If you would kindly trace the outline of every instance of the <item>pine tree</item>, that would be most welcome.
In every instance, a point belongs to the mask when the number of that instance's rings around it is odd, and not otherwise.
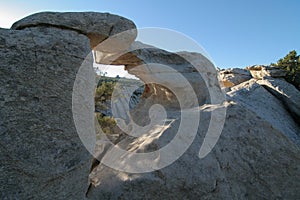
[[[287,75],[286,75],[285,79],[296,87],[300,90],[300,57],[295,50],[291,51],[285,56],[285,57],[278,60],[277,64],[271,64],[273,65],[281,68],[287,71]]]

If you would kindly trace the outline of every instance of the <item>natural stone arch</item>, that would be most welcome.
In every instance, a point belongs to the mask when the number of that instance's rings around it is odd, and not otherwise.
[[[56,84],[65,82],[65,77],[61,76],[56,77],[61,71],[66,70],[73,71],[68,76],[68,84],[61,89],[62,94],[67,91],[71,92],[75,77],[80,65],[86,58],[93,49],[96,53],[96,61],[103,64],[123,64],[128,72],[145,81],[155,82],[147,85],[143,96],[147,102],[148,107],[144,107],[145,112],[155,102],[171,109],[179,109],[176,98],[170,97],[166,89],[160,85],[155,83],[159,77],[160,70],[152,73],[150,63],[158,63],[164,65],[170,66],[179,73],[183,74],[193,87],[199,100],[191,105],[187,100],[187,107],[199,106],[205,103],[208,99],[208,95],[205,84],[201,76],[184,57],[187,56],[209,65],[212,65],[206,58],[199,54],[183,53],[172,53],[147,45],[135,42],[136,34],[136,28],[133,22],[124,18],[115,15],[96,13],[61,13],[45,12],[32,15],[21,20],[15,23],[12,27],[15,33],[25,41],[19,45],[31,47],[28,41],[28,37],[35,46],[34,51],[36,57],[24,63],[24,67],[31,66],[35,63],[40,63],[42,52],[47,53],[44,55],[55,55],[51,60],[56,60],[55,56],[57,53],[67,57],[60,59],[53,67],[50,60],[43,64],[48,74],[53,74],[53,80]],[[86,189],[87,176],[90,163],[85,161],[83,166],[79,167],[86,169],[77,171],[65,179],[65,183],[72,183],[76,179],[76,183],[78,184],[77,195],[81,195]],[[82,157],[78,160],[90,160],[89,156],[82,145],[76,134],[75,128],[73,123],[69,123],[67,128],[74,130],[63,136],[77,138],[75,143],[80,146],[80,150],[76,153],[81,152]],[[85,118],[86,124],[91,132],[93,128],[93,105],[92,101],[87,101],[88,105],[87,109],[83,109],[81,113]],[[47,190],[47,195],[51,194],[55,197],[55,190],[70,196],[74,188],[68,187],[59,190],[56,186],[50,186]],[[27,189],[21,198],[31,193],[35,193],[42,198],[35,190],[39,190],[39,187],[35,187],[28,185],[33,189]],[[167,79],[165,83],[177,85],[179,92],[184,90],[185,88],[171,79]],[[85,80],[88,90],[84,91],[87,95],[91,90],[92,80]],[[62,105],[70,108],[72,102],[69,97]],[[48,119],[58,118],[60,123],[66,120],[57,115],[52,115]],[[39,180],[40,187],[48,183],[47,177],[45,180]],[[62,165],[71,161],[71,158],[63,157]],[[86,67],[91,67],[91,58],[87,58]],[[70,69],[69,63],[72,59],[76,60],[75,64]],[[136,71],[138,65],[144,65],[143,71]],[[56,147],[62,151],[66,150],[65,147],[59,145]],[[45,85],[41,85],[34,90],[38,90]],[[72,120],[72,116],[68,116],[68,120]],[[25,184],[20,180],[20,186]],[[77,167],[78,163],[74,162],[74,166]],[[63,96],[59,96],[58,99],[63,99]],[[50,87],[55,89],[55,84]],[[34,70],[26,73],[34,73]],[[32,151],[37,149],[30,149],[27,151]],[[53,177],[57,176],[54,172]],[[51,131],[48,136],[51,137]],[[28,53],[28,49],[24,53]],[[43,126],[47,126],[44,122]]]
[[[197,53],[183,52],[173,53],[139,42],[133,42],[131,46],[127,50],[123,50],[107,53],[104,51],[95,50],[95,59],[96,63],[115,65],[124,65],[126,70],[131,74],[137,77],[144,82],[154,82],[151,84],[145,84],[145,91],[142,97],[152,97],[152,100],[165,106],[180,109],[175,95],[164,86],[154,83],[158,82],[162,82],[167,85],[169,84],[178,85],[177,92],[184,91],[185,87],[184,85],[180,85],[176,79],[172,79],[174,72],[165,69],[155,70],[150,66],[153,65],[158,64],[167,66],[175,70],[179,73],[185,76],[192,86],[198,98],[198,103],[190,106],[190,107],[202,105],[210,101],[209,93],[205,82],[202,76],[206,77],[207,75],[205,70],[207,66],[213,66],[209,60],[202,55]],[[188,61],[191,57],[202,65],[203,73],[199,73],[193,64]],[[168,80],[163,80],[159,75],[163,73],[168,73]],[[110,40],[104,42],[104,46],[110,46]],[[211,76],[217,76],[217,74],[212,74]],[[188,60],[184,57],[190,58]]]
[[[49,24],[45,13],[41,13],[43,21],[31,24],[30,16],[21,26],[14,25],[15,30],[0,29],[0,68],[0,103],[1,109],[0,134],[1,138],[0,199],[64,199],[68,198],[83,199],[86,191],[90,157],[77,136],[71,113],[73,81],[80,65],[96,44],[90,42],[95,36],[73,27],[73,19],[77,18],[76,14],[61,14],[51,13],[52,19],[58,16],[55,23]],[[163,169],[146,174],[137,174],[123,173],[101,165],[97,172],[102,182],[91,194],[91,199],[108,198],[106,197],[129,199],[135,198],[168,199],[200,199],[268,198],[275,199],[281,198],[294,199],[299,197],[299,128],[281,103],[287,101],[286,96],[295,95],[289,102],[290,110],[297,111],[299,92],[284,81],[275,79],[257,81],[252,79],[233,88],[229,95],[231,100],[221,105],[205,105],[198,108],[203,114],[203,126],[199,127],[195,141],[184,155],[173,164]],[[198,159],[199,143],[205,133],[205,126],[209,121],[209,113],[224,107],[228,108],[226,123],[219,143],[205,159]],[[113,61],[125,63],[126,57],[130,63],[152,60],[146,56],[162,51],[157,49],[149,53],[146,49],[133,52]],[[192,53],[182,53],[200,65],[207,63],[207,59]],[[135,142],[133,147],[140,146],[140,152],[156,146],[146,146],[140,141],[128,140],[119,145]],[[90,101],[86,112],[90,118],[86,121],[93,121],[93,106]],[[95,18],[103,19],[112,15],[91,14]],[[133,73],[137,73],[132,65],[128,64],[127,69]],[[61,24],[62,18],[73,18],[66,24]],[[115,50],[106,52],[104,48],[100,50],[104,54],[113,54]],[[90,14],[79,14],[78,16],[88,19]],[[82,22],[92,25],[89,20]],[[101,36],[95,43],[102,41]],[[172,134],[171,130],[164,135]],[[33,17],[38,18],[39,13]],[[266,99],[269,104],[265,106]]]

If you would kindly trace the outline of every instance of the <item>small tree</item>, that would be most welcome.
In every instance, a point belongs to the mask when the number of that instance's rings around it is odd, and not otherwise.
[[[104,99],[109,100],[110,100],[115,86],[116,84],[115,82],[111,81],[105,82],[107,81],[103,81],[97,88],[96,90],[95,99],[97,101],[101,99],[101,97],[104,97]]]
[[[300,57],[295,50],[291,51],[283,58],[279,59],[277,63],[271,65],[279,67],[287,71],[287,75],[286,75],[285,79],[296,87],[300,90]]]

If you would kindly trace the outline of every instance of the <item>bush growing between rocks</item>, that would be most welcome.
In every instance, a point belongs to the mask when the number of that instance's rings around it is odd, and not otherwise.
[[[116,82],[111,81],[105,82],[107,81],[102,81],[98,87],[97,87],[95,95],[95,102],[100,101],[110,100],[114,89],[114,87],[116,83]]]
[[[117,124],[114,118],[115,117],[105,116],[104,116],[100,113],[96,113],[96,116],[97,120],[99,123],[102,129],[105,134],[113,134],[113,130],[114,128]]]
[[[133,85],[141,84],[141,81],[139,80],[123,78],[118,77],[116,78],[101,76],[100,76],[97,84],[97,88],[95,90],[95,111],[97,120],[101,127],[104,133],[109,134],[114,134],[119,131],[118,130],[116,125],[117,125],[116,121],[112,115],[110,105],[111,100],[114,89],[118,82],[121,81],[121,85],[126,89],[126,87],[130,87]],[[144,86],[141,86],[140,88],[136,90],[131,98],[131,102],[129,106],[131,106],[135,105],[138,101],[139,96],[141,96],[143,89]],[[123,96],[119,96],[116,98],[123,98]]]
[[[109,108],[105,105],[106,101],[110,100],[115,86],[116,85],[116,81],[115,80],[111,78],[101,77],[101,78],[98,83],[95,92],[95,109],[96,107],[102,110],[106,110]],[[113,116],[106,116],[106,115],[100,112],[96,112],[96,118],[102,129],[105,134],[113,134],[113,130],[117,123],[116,122]]]

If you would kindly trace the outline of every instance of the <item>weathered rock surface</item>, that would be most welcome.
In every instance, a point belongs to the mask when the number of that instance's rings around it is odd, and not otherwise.
[[[227,69],[219,71],[219,75],[221,80],[221,83],[225,88],[232,87],[239,84],[244,82],[250,80],[252,77],[249,71],[245,69],[233,68],[229,68],[231,69]]]
[[[290,113],[290,114],[296,121],[300,126],[300,91],[297,89],[291,84],[282,79],[278,79],[271,78],[257,81],[257,83],[263,86],[273,95],[278,99],[280,100]]]
[[[1,149],[0,154],[1,165],[0,170],[0,199],[83,199],[88,186],[88,176],[92,158],[82,143],[78,135],[78,131],[83,131],[73,123],[79,123],[87,136],[94,133],[94,106],[93,99],[94,85],[91,48],[107,38],[118,33],[136,27],[131,21],[121,17],[104,13],[58,13],[46,12],[32,15],[17,22],[13,25],[12,30],[0,29],[0,65],[1,69],[0,78],[0,103],[1,107],[0,118]],[[136,35],[134,30],[127,34],[128,46],[133,41]],[[81,76],[76,75],[81,66],[84,68],[80,70]],[[78,82],[74,84],[76,77]]]
[[[91,189],[88,196],[89,199],[250,199],[264,199],[268,198],[275,199],[279,198],[288,199],[293,199],[299,197],[300,193],[296,188],[300,187],[299,179],[300,175],[299,166],[300,162],[299,147],[294,143],[283,133],[269,122],[260,117],[254,112],[243,105],[243,104],[231,102],[221,106],[227,107],[227,119],[221,136],[217,144],[209,155],[203,159],[199,159],[198,155],[200,147],[210,119],[210,112],[221,107],[220,106],[208,105],[201,107],[200,111],[202,117],[197,135],[191,147],[186,151],[184,155],[171,165],[165,168],[150,173],[142,174],[133,174],[117,171],[100,164],[91,174],[91,178],[96,187]],[[170,141],[174,133],[177,129],[180,119],[180,113],[173,113],[172,117],[176,120],[169,129],[165,130],[164,134],[159,138],[153,139],[152,133],[139,139],[125,139],[118,144],[125,149],[143,152],[161,148],[164,143],[160,140]],[[148,144],[150,139],[152,147]]]
[[[230,89],[233,89],[228,94],[234,100],[253,112],[266,121],[268,121],[272,126],[278,130],[292,141],[300,146],[299,127],[287,109],[286,109],[282,100],[278,98],[268,91],[269,86],[263,87],[262,85],[268,83],[267,81],[261,83],[261,85],[256,82],[256,80],[252,79],[251,80],[234,87]],[[278,93],[279,96],[279,90],[274,90],[274,93]],[[281,92],[285,94],[283,89]]]
[[[0,51],[0,65],[1,69],[0,78],[0,104],[1,108],[0,115],[1,144],[0,158],[1,162],[0,173],[0,199],[65,199],[69,198],[82,199],[87,188],[89,161],[91,157],[80,140],[73,122],[72,109],[72,96],[73,86],[77,71],[85,58],[91,52],[88,38],[76,32],[44,27],[46,28],[35,28],[19,31],[2,29],[0,35],[1,46]],[[87,113],[85,121],[86,125],[92,127],[85,131],[92,131],[93,127],[89,120],[93,120],[93,101],[86,102],[86,107],[83,111]],[[86,92],[92,94],[92,88],[86,87]],[[92,63],[86,66],[92,70]]]
[[[98,44],[110,37],[109,41],[109,45],[104,45],[98,50],[109,52],[114,52],[123,50],[128,48],[133,41],[135,40],[136,36],[136,28],[135,24],[131,21],[125,18],[107,13],[87,12],[68,12],[64,13],[52,12],[43,12],[41,13],[33,14],[17,22],[12,25],[12,29],[19,30],[31,27],[43,26],[48,27],[54,27],[71,30],[81,33],[89,37],[91,46],[92,48],[96,48]]]
[[[228,95],[229,102],[218,105],[204,105],[197,111],[201,113],[200,125],[194,142],[184,155],[168,167],[147,174],[132,174],[111,169],[101,164],[92,171],[90,178],[94,185],[88,193],[89,199],[233,199],[264,199],[268,198],[275,199],[292,199],[300,196],[298,189],[300,174],[299,168],[300,162],[300,146],[299,127],[285,106],[283,101],[272,94],[255,79],[248,80],[252,77],[248,70],[231,70],[240,74]],[[146,81],[148,76],[155,77],[155,72],[150,65],[144,65],[140,69],[135,66],[150,62],[160,63],[172,66],[181,73],[199,73],[195,70],[188,70],[190,65],[196,66],[206,66],[206,60],[194,53],[182,53],[172,54],[150,47],[122,55],[115,60],[114,56],[110,57],[113,64],[125,64],[128,71]],[[168,113],[168,120],[173,121],[171,126],[165,129],[161,135],[150,131],[141,137],[137,138],[128,136],[122,138],[117,145],[128,151],[144,153],[162,148],[171,141],[179,127],[181,117],[178,111],[174,110]],[[198,155],[212,112],[223,107],[227,108],[226,122],[220,138],[217,144],[209,155],[203,159],[199,159]],[[148,98],[143,105],[138,106],[139,111],[132,115],[147,116],[149,107],[148,101],[154,103],[153,99]],[[110,154],[109,150],[102,152],[99,160]],[[168,82],[173,84],[178,79],[164,79]],[[206,84],[205,67],[202,78]],[[190,63],[183,62],[180,58],[186,58]],[[153,94],[155,90],[149,90],[149,96]],[[167,101],[159,101],[162,105],[166,105]],[[204,88],[205,84],[200,84],[200,89]],[[290,92],[288,88],[286,93],[295,93],[295,91]],[[157,155],[157,162],[159,162],[160,155]],[[165,70],[157,70],[157,73]],[[157,163],[151,163],[154,167]],[[276,74],[269,73],[268,76]],[[205,98],[209,97],[207,92]]]

